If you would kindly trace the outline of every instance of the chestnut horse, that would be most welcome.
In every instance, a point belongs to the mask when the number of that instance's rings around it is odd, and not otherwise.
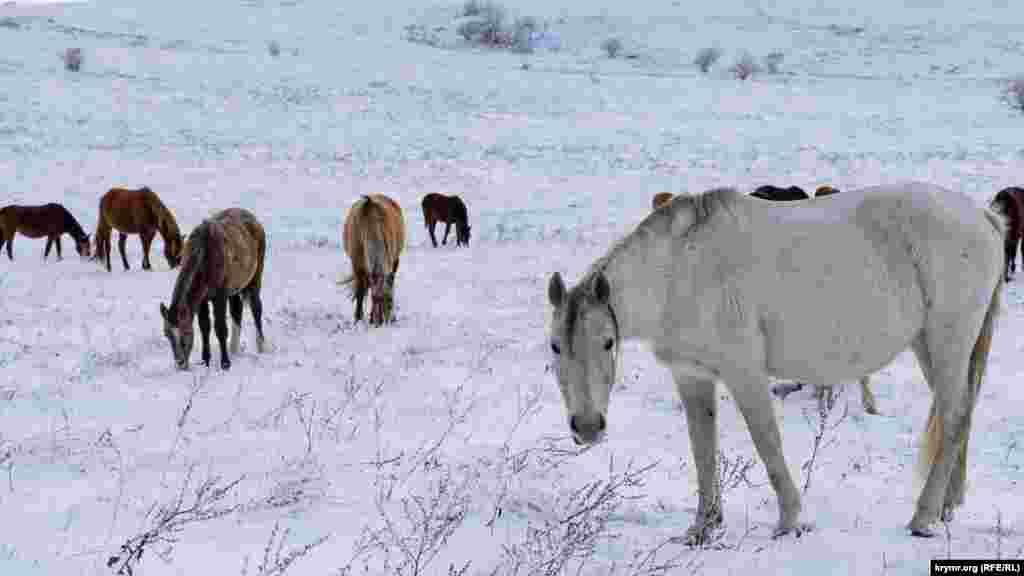
[[[353,298],[356,302],[355,315],[356,323],[363,318],[363,302],[368,291],[372,289],[371,300],[370,324],[379,326],[385,322],[393,322],[394,284],[401,254],[405,244],[405,230],[404,217],[400,207],[393,199],[381,194],[364,195],[348,210],[343,231],[343,247],[351,262],[353,273],[340,284],[355,283]]]
[[[96,233],[96,256],[109,272],[111,268],[110,256],[111,248],[111,232],[113,228],[119,232],[118,245],[125,271],[130,269],[126,256],[126,242],[128,234],[140,234],[143,251],[142,269],[151,270],[149,255],[151,242],[158,231],[164,243],[164,255],[171,269],[175,268],[179,263],[182,247],[182,236],[174,216],[151,189],[145,186],[139,189],[112,188],[102,196],[99,206],[99,215]]]
[[[232,364],[228,355],[226,311],[229,305],[233,324],[230,347],[231,354],[238,354],[244,296],[248,303],[257,331],[257,351],[263,353],[266,347],[262,326],[262,303],[260,293],[266,253],[266,235],[263,227],[251,212],[240,208],[230,208],[217,213],[204,221],[191,232],[184,246],[181,268],[174,286],[170,305],[159,304],[164,334],[170,343],[174,360],[179,369],[187,370],[193,343],[193,319],[197,314],[202,338],[202,357],[204,365],[209,366],[211,356],[209,303],[213,304],[214,328],[220,346],[222,370],[228,370]]]
[[[818,187],[815,192],[815,197],[825,196],[838,193],[840,190],[831,186],[827,185],[823,185]]]
[[[1024,189],[1017,187],[1010,187],[999,191],[989,205],[1002,215],[1006,223],[1006,234],[1004,238],[1005,271],[1004,275],[1005,281],[1010,282],[1012,274],[1016,272],[1016,260],[1017,246],[1021,245],[1021,255],[1024,260],[1024,244],[1020,243],[1024,234]]]
[[[672,193],[665,192],[661,192],[655,194],[652,199],[652,209],[655,210],[671,201],[673,197]]]
[[[61,236],[67,232],[75,241],[77,254],[87,258],[90,254],[89,238],[73,215],[61,204],[49,203],[44,205],[35,206],[9,205],[0,210],[0,250],[6,243],[7,255],[13,261],[12,245],[16,231],[29,238],[48,237],[44,251],[43,260],[47,259],[53,245],[56,245],[57,260],[62,260]]]
[[[449,196],[435,193],[425,195],[421,203],[424,219],[435,249],[437,245],[434,229],[437,222],[445,222],[444,236],[442,240],[442,246],[446,243],[452,224],[456,225],[456,246],[469,245],[471,227],[468,222],[468,214],[466,206],[459,196],[455,195]]]
[[[770,185],[766,185],[758,187],[751,195],[766,200],[785,201],[800,200],[810,198],[804,190],[796,186],[791,186],[788,188],[782,188]]]

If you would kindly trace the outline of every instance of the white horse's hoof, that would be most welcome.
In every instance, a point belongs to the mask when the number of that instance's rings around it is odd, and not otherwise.
[[[932,527],[927,524],[911,521],[908,527],[912,536],[923,538],[931,538],[937,535],[936,531]]]
[[[772,539],[776,539],[784,535],[793,534],[796,538],[800,538],[805,533],[814,531],[815,526],[811,523],[797,523],[791,526],[778,526],[773,530]]]

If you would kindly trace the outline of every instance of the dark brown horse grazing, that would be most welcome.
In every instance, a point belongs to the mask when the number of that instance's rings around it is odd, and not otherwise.
[[[751,195],[762,199],[778,201],[787,201],[807,199],[809,197],[804,190],[796,186],[791,186],[788,188],[782,188],[770,185],[765,185],[757,188]]]
[[[248,303],[257,331],[257,350],[262,353],[266,347],[262,326],[262,303],[260,293],[266,253],[266,235],[263,227],[251,212],[237,207],[219,212],[205,220],[191,232],[185,244],[181,266],[173,291],[170,305],[159,304],[164,333],[170,343],[174,360],[179,369],[187,370],[194,339],[193,319],[197,312],[202,339],[202,357],[204,365],[209,366],[211,356],[209,304],[213,304],[214,328],[220,346],[222,370],[228,370],[232,364],[228,356],[226,310],[229,304],[233,325],[230,349],[232,354],[238,354],[244,296]]]
[[[36,206],[8,205],[0,210],[0,250],[6,243],[7,255],[13,261],[12,245],[16,232],[30,238],[48,237],[44,252],[43,259],[46,260],[52,246],[56,244],[57,260],[62,259],[61,236],[67,232],[75,241],[77,254],[87,258],[90,254],[89,238],[79,223],[67,209],[60,204],[49,203],[44,205]]]
[[[1016,261],[1017,247],[1021,244],[1021,255],[1024,260],[1024,246],[1021,242],[1024,235],[1024,189],[1017,187],[1010,187],[999,191],[991,202],[991,207],[1003,215],[1006,226],[1006,234],[1004,238],[1005,272],[1005,281],[1010,282],[1012,274],[1016,272]]]
[[[436,193],[430,193],[425,196],[421,203],[424,218],[434,247],[438,247],[434,231],[437,221],[446,223],[442,245],[446,243],[452,223],[456,225],[456,246],[469,245],[471,227],[468,222],[468,215],[466,206],[458,195],[448,196]]]
[[[126,242],[128,234],[140,234],[143,251],[142,269],[151,270],[149,255],[151,242],[158,231],[164,243],[164,254],[170,267],[174,268],[179,264],[182,247],[182,236],[174,216],[155,193],[148,186],[136,190],[120,188],[112,188],[102,196],[99,206],[99,215],[96,233],[96,256],[109,272],[111,269],[110,257],[111,247],[111,232],[114,228],[119,232],[118,245],[125,271],[130,269],[126,256]]]
[[[831,186],[827,185],[823,185],[818,187],[815,192],[815,197],[825,196],[838,193],[840,190]]]
[[[393,199],[381,194],[361,197],[349,210],[344,223],[343,238],[344,249],[352,264],[353,274],[340,283],[345,284],[355,282],[353,297],[356,301],[355,322],[363,318],[363,301],[368,291],[372,290],[370,324],[377,325],[393,321],[394,282],[405,242],[405,227],[402,209]]]
[[[655,194],[652,199],[652,209],[655,210],[671,201],[673,197],[672,193],[665,192],[661,192]]]

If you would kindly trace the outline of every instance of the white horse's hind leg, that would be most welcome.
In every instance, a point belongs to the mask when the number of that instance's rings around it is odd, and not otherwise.
[[[723,379],[743,415],[756,448],[765,467],[778,500],[779,518],[773,537],[779,536],[795,530],[811,529],[809,525],[798,525],[801,508],[800,496],[783,455],[781,437],[769,391],[762,375],[737,370],[723,375]]]
[[[929,413],[937,416],[937,428],[926,433],[931,436],[921,450],[934,449],[935,455],[917,502],[916,510],[908,526],[913,535],[929,537],[935,535],[931,525],[939,519],[953,469],[956,465],[961,447],[969,409],[967,405],[968,363],[973,344],[958,340],[967,340],[969,334],[973,337],[979,330],[969,330],[960,322],[951,324],[958,329],[950,336],[948,326],[946,331],[936,331],[943,340],[931,335],[937,333],[930,330],[926,333],[923,347],[915,343],[914,349],[920,361],[923,355],[927,356],[928,369],[923,369],[934,395],[932,407]],[[930,322],[930,327],[937,326],[938,322]]]
[[[698,507],[693,525],[687,530],[686,537],[687,544],[698,545],[707,541],[714,530],[722,524],[721,489],[718,474],[718,460],[717,411],[714,380],[700,380],[680,369],[672,369],[673,374],[679,396],[685,408],[691,448],[698,474]]]
[[[242,329],[240,324],[233,322],[232,327],[232,331],[230,341],[230,352],[233,354],[238,354],[240,349],[240,334]]]

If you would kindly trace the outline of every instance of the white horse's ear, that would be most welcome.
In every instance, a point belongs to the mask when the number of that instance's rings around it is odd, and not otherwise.
[[[563,302],[565,295],[565,287],[561,276],[559,272],[555,272],[550,279],[548,287],[548,293],[549,301],[553,307],[558,308]]]
[[[610,286],[607,279],[603,273],[598,273],[594,279],[593,290],[594,296],[599,303],[607,303],[610,295]]]

